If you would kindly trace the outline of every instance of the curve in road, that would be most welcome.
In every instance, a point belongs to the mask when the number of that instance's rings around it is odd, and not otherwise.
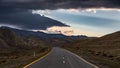
[[[71,52],[61,48],[55,47],[54,47],[50,53],[50,54],[45,57],[34,63],[32,63],[26,67],[23,68],[100,68],[98,67],[97,66],[92,64],[88,62],[82,58],[73,53],[71,53]]]

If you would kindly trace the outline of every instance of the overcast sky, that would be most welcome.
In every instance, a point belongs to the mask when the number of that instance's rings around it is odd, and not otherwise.
[[[0,26],[5,25],[17,28],[36,30],[41,30],[49,28],[53,26],[64,26],[69,27],[66,25],[69,25],[71,29],[69,30],[73,29],[74,32],[73,35],[80,35],[97,36],[102,36],[109,33],[115,32],[120,30],[120,1],[118,0],[0,0]],[[44,18],[39,15],[43,15],[49,18],[51,18],[59,21],[56,24],[52,23],[44,22],[44,25],[42,21],[47,19],[42,19]],[[65,29],[64,27],[63,29]],[[62,30],[62,27],[61,28]]]

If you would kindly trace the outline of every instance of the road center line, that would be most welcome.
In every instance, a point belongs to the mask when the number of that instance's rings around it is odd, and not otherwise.
[[[64,56],[63,59],[65,59]]]
[[[65,61],[63,61],[63,64],[65,64]]]

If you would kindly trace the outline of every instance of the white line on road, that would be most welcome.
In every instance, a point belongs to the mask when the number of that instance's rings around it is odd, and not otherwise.
[[[63,59],[65,59],[64,56]]]
[[[64,50],[73,55],[77,57],[88,64],[96,68],[100,68],[99,67],[89,62],[77,55],[67,50],[63,49]]]
[[[65,61],[63,61],[63,64],[65,64]]]

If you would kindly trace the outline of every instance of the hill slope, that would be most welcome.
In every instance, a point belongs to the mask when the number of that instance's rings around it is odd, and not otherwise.
[[[0,68],[23,68],[23,66],[24,66],[35,60],[49,52],[51,48],[45,45],[49,45],[48,44],[46,41],[35,38],[27,38],[18,36],[15,32],[9,29],[4,28],[0,28]],[[34,55],[35,53],[35,57]]]
[[[91,41],[94,42],[94,44],[98,45],[109,46],[109,45],[114,47],[119,46],[120,46],[120,31],[114,33],[112,33],[101,37],[93,40]],[[92,42],[90,41],[89,41],[90,44]]]
[[[25,45],[25,43],[21,37],[17,36],[14,32],[9,29],[0,28],[0,45],[1,43],[0,47],[4,47],[15,46],[20,46]]]
[[[120,68],[120,63],[119,65],[120,61],[120,31],[113,33],[103,36],[99,38],[88,39],[82,40],[78,40],[71,43],[66,44],[64,47],[65,48],[79,55],[93,63],[96,64],[101,68]],[[67,45],[73,45],[71,46],[65,46]]]

